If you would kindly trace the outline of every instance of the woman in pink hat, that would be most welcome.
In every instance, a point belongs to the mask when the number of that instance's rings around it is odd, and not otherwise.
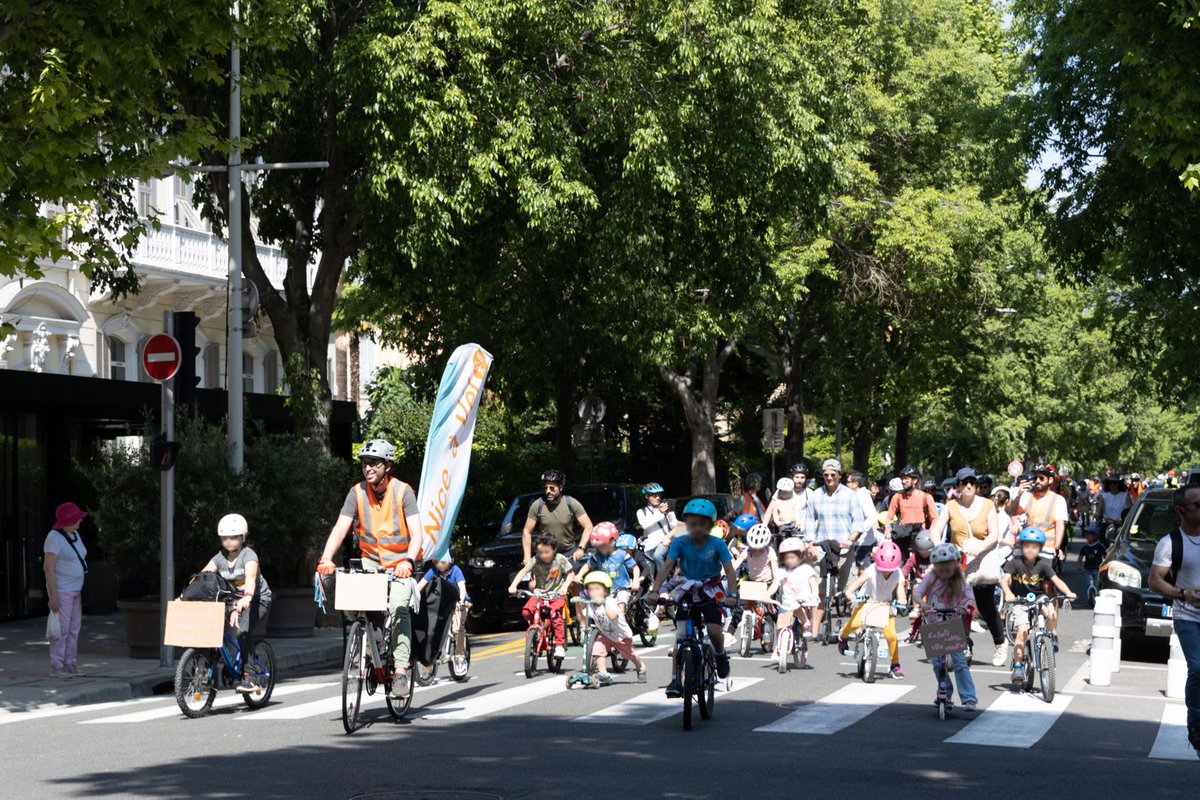
[[[58,640],[50,642],[50,654],[53,677],[68,678],[83,676],[77,666],[77,644],[81,621],[81,595],[87,569],[86,562],[87,551],[78,532],[81,522],[88,515],[73,502],[66,502],[57,507],[55,525],[47,536],[44,546],[44,567],[49,608],[59,614],[62,634]]]

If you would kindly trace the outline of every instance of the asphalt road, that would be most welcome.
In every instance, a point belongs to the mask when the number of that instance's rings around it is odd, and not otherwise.
[[[1166,675],[1160,648],[1128,652],[1121,674],[1106,688],[1088,686],[1086,652],[1092,614],[1084,609],[1068,612],[1060,628],[1059,698],[1047,705],[1036,695],[1014,695],[1005,670],[978,663],[974,670],[982,710],[972,718],[958,712],[942,723],[931,706],[936,683],[919,647],[902,648],[906,679],[865,684],[854,677],[853,666],[832,647],[812,646],[809,670],[777,674],[762,655],[734,660],[732,691],[718,692],[714,718],[681,730],[681,700],[666,701],[661,689],[668,679],[667,626],[658,647],[647,649],[650,683],[639,686],[632,672],[603,690],[566,690],[562,675],[522,675],[518,631],[474,638],[475,657],[467,683],[443,682],[417,692],[407,720],[391,723],[380,698],[364,710],[370,724],[348,737],[340,724],[340,692],[337,671],[283,677],[270,708],[250,712],[228,691],[208,718],[187,720],[167,697],[0,717],[0,750],[4,755],[2,797],[386,798],[735,797],[829,793],[835,796],[924,797],[937,790],[979,798],[1042,794],[1062,800],[1144,792],[1153,798],[1197,797],[1200,765],[1184,742],[1181,703],[1164,698]],[[579,667],[579,650],[574,649],[566,667]]]

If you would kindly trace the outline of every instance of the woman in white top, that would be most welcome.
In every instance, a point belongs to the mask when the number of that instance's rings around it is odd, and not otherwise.
[[[647,504],[637,511],[637,521],[643,532],[642,549],[660,565],[665,557],[670,544],[671,532],[676,526],[677,522],[675,515],[670,511],[664,499],[664,489],[660,484],[652,482],[643,485],[642,492]]]
[[[54,527],[47,536],[44,545],[44,568],[49,609],[59,615],[61,637],[49,644],[53,677],[70,678],[84,675],[77,667],[77,647],[81,621],[81,596],[87,570],[86,561],[87,551],[78,532],[81,522],[88,514],[72,501],[58,505]]]

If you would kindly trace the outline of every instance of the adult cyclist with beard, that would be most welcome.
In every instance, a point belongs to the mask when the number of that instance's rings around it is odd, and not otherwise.
[[[543,497],[534,500],[530,507],[522,535],[522,544],[525,564],[531,559],[532,537],[535,531],[554,540],[558,551],[568,556],[575,566],[584,557],[593,525],[582,505],[577,500],[563,493],[566,477],[560,470],[552,469],[542,473]],[[577,523],[581,531],[576,543],[575,527]]]
[[[901,491],[892,495],[887,509],[887,528],[890,533],[890,538],[897,543],[906,561],[911,551],[911,544],[917,532],[930,529],[939,516],[933,497],[927,492],[919,488],[920,474],[913,466],[906,466],[900,471]]]
[[[391,570],[397,578],[412,578],[416,560],[421,554],[423,537],[416,495],[410,486],[391,475],[395,454],[394,446],[382,439],[374,439],[365,443],[357,453],[365,479],[352,487],[346,498],[338,518],[328,537],[317,567],[319,573],[330,576],[337,570],[332,558],[352,528],[355,532],[364,570],[372,571]],[[392,686],[393,697],[403,697],[409,692],[409,669],[411,646],[411,622],[410,605],[415,584],[411,579],[389,582],[387,622],[393,633],[392,650],[397,670]]]

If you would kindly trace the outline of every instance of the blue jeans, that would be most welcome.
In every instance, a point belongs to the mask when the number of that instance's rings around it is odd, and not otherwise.
[[[959,652],[951,655],[952,664],[957,684],[959,696],[962,703],[977,703],[978,701],[975,685],[969,667],[965,652]],[[952,680],[950,688],[950,697],[953,693],[954,683]]]
[[[1200,732],[1200,622],[1175,619],[1174,630],[1179,639],[1187,665],[1187,678],[1185,688],[1185,700],[1189,733]]]

